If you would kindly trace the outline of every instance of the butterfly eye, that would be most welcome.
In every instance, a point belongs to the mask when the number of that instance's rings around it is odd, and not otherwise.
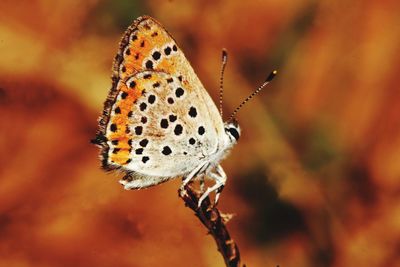
[[[239,139],[240,135],[236,128],[228,128],[226,129],[229,133],[229,134],[233,136],[236,140],[237,141]]]

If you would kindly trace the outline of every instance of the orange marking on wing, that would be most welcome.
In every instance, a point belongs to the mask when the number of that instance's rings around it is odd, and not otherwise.
[[[171,74],[174,74],[176,71],[175,65],[171,64],[171,59],[167,59],[165,58],[157,65],[157,69],[159,69],[167,72]]]
[[[118,144],[110,147],[110,160],[115,163],[121,165],[126,165],[127,161],[130,157],[130,152],[132,148],[128,143],[129,140],[135,138],[129,130],[127,133],[126,129],[132,122],[128,115],[129,111],[134,111],[134,107],[136,100],[140,98],[143,94],[143,88],[139,84],[133,89],[127,87],[125,82],[121,82],[120,88],[120,92],[125,92],[129,95],[124,99],[120,99],[114,103],[113,110],[117,107],[121,108],[120,109],[120,114],[114,114],[111,118],[111,123],[117,124],[117,131],[115,132],[108,131],[108,135],[107,136],[108,140],[118,140]],[[115,153],[113,153],[114,148],[120,149]]]
[[[112,153],[110,156],[111,161],[113,161],[113,162],[121,165],[125,165],[128,159],[129,159],[130,153],[128,149],[121,149],[116,153]]]
[[[128,140],[128,138],[123,138],[125,139],[120,139],[118,144],[118,148],[122,149],[123,150],[127,150],[131,149],[131,147],[128,143],[129,138]]]
[[[133,123],[132,118],[129,117],[128,114],[130,111],[135,112],[135,103],[143,94],[144,87],[138,83],[134,89],[131,89],[126,86],[125,81],[121,87],[121,92],[125,92],[129,95],[124,99],[119,98],[114,104],[112,110],[118,107],[120,110],[120,114],[115,114],[115,112],[109,121],[117,126],[116,132],[108,131],[106,136],[108,140],[116,140],[120,141],[124,140],[126,142],[133,137],[130,131],[126,130],[129,125]],[[155,77],[147,80],[146,79],[146,83],[152,83],[156,81]],[[119,143],[116,147],[120,148]]]
[[[163,56],[163,45],[173,43],[176,45],[173,39],[160,24],[153,20],[149,19],[140,22],[136,27],[134,31],[128,30],[125,34],[125,38],[130,41],[122,48],[122,52],[121,54],[123,58],[122,62],[118,66],[118,76],[122,79],[124,79],[131,76],[137,72],[138,72],[147,68],[143,66],[144,61],[148,59],[152,59],[151,53],[155,47]],[[161,59],[163,63],[158,65],[154,64],[154,70],[161,70],[169,73],[174,74],[179,66],[177,66],[180,60],[178,60],[174,56]],[[135,39],[131,37],[135,35]],[[129,49],[129,53],[125,52]],[[182,53],[180,49],[178,53]]]
[[[130,55],[125,55],[122,64],[126,69],[126,71],[120,73],[120,78],[124,78],[128,77],[137,72],[143,69],[142,65],[145,58],[148,57],[151,51],[154,46],[154,37],[152,37],[149,31],[145,32],[137,33],[138,39],[129,43]]]

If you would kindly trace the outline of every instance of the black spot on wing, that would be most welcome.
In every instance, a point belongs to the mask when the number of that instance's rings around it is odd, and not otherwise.
[[[170,155],[172,152],[171,148],[168,146],[164,146],[162,152],[162,154],[166,155]]]

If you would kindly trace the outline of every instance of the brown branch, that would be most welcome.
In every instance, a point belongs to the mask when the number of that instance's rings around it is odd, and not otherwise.
[[[198,201],[201,195],[201,193],[192,188],[192,184],[188,184],[185,188],[185,192],[179,192],[179,196],[184,200],[186,206],[193,210],[198,218],[207,229],[214,239],[218,247],[219,252],[221,253],[224,259],[226,266],[231,267],[240,267],[240,255],[238,246],[230,236],[225,224],[228,220],[226,215],[222,214],[211,202],[209,197],[205,198],[200,207],[198,207]]]

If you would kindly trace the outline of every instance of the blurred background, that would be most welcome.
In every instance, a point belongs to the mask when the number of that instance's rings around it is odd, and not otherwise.
[[[221,211],[236,214],[227,226],[239,246],[243,261],[248,267],[263,266],[297,267],[306,266],[400,266],[400,13],[400,1],[376,1],[346,0],[191,1],[178,0],[126,1],[97,0],[81,1],[2,1],[0,6],[0,266],[105,266],[225,266],[213,240],[177,195],[180,179],[146,190],[125,192],[118,182],[120,175],[102,172],[98,158],[98,149],[89,143],[97,128],[97,120],[111,84],[111,66],[122,34],[137,16],[148,14],[159,20],[175,38],[213,98],[217,100],[222,47],[229,49],[229,60],[225,77],[225,115],[230,112],[276,68],[279,74],[271,85],[239,112],[238,119],[242,128],[241,140],[223,164],[229,178],[219,204]]]

